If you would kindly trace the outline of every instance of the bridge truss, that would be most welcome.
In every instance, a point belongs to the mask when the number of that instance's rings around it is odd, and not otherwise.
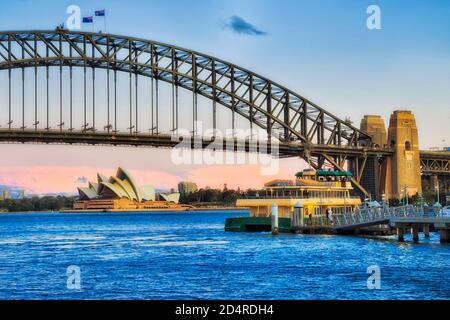
[[[421,151],[420,157],[420,161],[421,169],[423,175],[450,175],[450,152],[443,152],[425,151]]]
[[[390,155],[389,151],[374,147],[370,136],[300,95],[268,79],[248,70],[208,55],[166,44],[142,39],[98,33],[78,32],[57,29],[53,31],[32,31],[0,32],[0,69],[7,73],[8,100],[3,109],[8,115],[6,124],[2,123],[0,129],[0,141],[16,142],[75,143],[173,147],[174,141],[169,137],[180,129],[181,110],[189,109],[192,122],[189,129],[193,137],[198,136],[199,97],[207,98],[211,105],[209,111],[214,132],[222,120],[218,115],[218,105],[225,107],[231,114],[231,127],[235,144],[250,145],[252,138],[240,143],[234,134],[238,117],[245,119],[251,128],[259,128],[267,132],[267,142],[276,141],[280,144],[279,157],[301,156],[317,169],[326,165],[342,170],[350,161],[355,172],[354,183],[364,192],[360,182],[368,157],[384,157]],[[145,90],[150,97],[147,102],[139,101],[142,78],[151,80]],[[169,86],[170,103],[161,104],[161,82]],[[180,88],[192,93],[190,104],[179,102]],[[127,90],[129,99],[126,103],[118,102],[117,96]],[[82,85],[75,85],[75,68],[81,71]],[[20,97],[14,95],[12,86],[18,83],[21,90]],[[140,120],[143,107],[151,115],[144,121]],[[163,130],[161,122],[169,117],[170,128]],[[119,81],[118,73],[128,75],[125,85]],[[98,70],[105,70],[106,76],[99,81]],[[103,92],[103,104],[99,104],[98,92]],[[126,130],[119,128],[119,122],[126,121]],[[211,137],[203,137],[204,145],[211,141]],[[167,109],[171,111],[169,116],[163,112]],[[81,105],[74,102],[81,98]],[[20,81],[15,81],[13,77],[19,77]],[[100,121],[99,113],[104,113]]]

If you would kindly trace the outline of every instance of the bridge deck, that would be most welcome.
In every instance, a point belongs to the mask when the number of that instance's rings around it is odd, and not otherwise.
[[[31,143],[64,144],[104,145],[125,146],[158,147],[172,148],[178,146],[193,148],[206,148],[213,142],[219,146],[222,143],[223,150],[267,153],[282,157],[297,157],[303,153],[305,149],[304,144],[297,142],[285,142],[272,140],[272,142],[247,139],[216,137],[216,139],[206,136],[191,136],[187,137],[161,133],[160,134],[142,133],[131,134],[123,132],[117,133],[113,132],[101,131],[93,132],[89,131],[63,130],[34,130],[30,129],[24,130],[17,130],[0,129],[0,142]],[[390,150],[375,148],[370,148],[346,146],[315,145],[308,148],[312,155],[326,153],[333,156],[345,155],[357,155],[368,154],[384,156],[388,156],[392,154]],[[183,145],[179,145],[181,141],[185,141]]]

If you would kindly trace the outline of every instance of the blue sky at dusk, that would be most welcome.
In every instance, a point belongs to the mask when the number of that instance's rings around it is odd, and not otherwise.
[[[80,5],[83,16],[93,15],[94,10],[106,8],[108,33],[133,36],[169,43],[215,56],[251,70],[286,86],[342,118],[349,117],[358,125],[364,114],[380,114],[387,122],[393,109],[408,109],[413,111],[417,118],[422,149],[450,145],[450,0],[418,1],[395,0],[385,1],[345,0],[312,1],[290,0],[192,0],[131,0],[127,1],[111,0],[69,1],[33,0],[8,1],[0,0],[0,30],[53,29],[67,19],[66,9],[70,4]],[[382,30],[370,30],[366,27],[367,7],[373,3],[381,8]],[[59,160],[52,159],[46,162],[43,154],[41,165],[57,165]],[[16,164],[14,159],[1,159],[0,165],[6,166]],[[95,23],[95,31],[104,29],[103,19]],[[170,171],[162,162],[155,162],[155,168]],[[85,25],[82,30],[91,31],[92,25]],[[121,164],[133,163],[123,157]],[[7,146],[16,150],[27,147]],[[26,151],[21,149],[19,153],[23,156]],[[104,167],[114,167],[113,162]],[[136,170],[146,169],[137,165]]]

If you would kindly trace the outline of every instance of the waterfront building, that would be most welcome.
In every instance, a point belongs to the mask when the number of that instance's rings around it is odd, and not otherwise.
[[[170,210],[185,209],[185,206],[179,206],[180,193],[162,194],[155,193],[155,188],[151,185],[146,185],[139,187],[132,176],[124,169],[119,167],[115,176],[107,177],[97,173],[97,182],[89,182],[87,187],[82,187],[78,188],[79,197],[74,204],[74,210],[81,210],[108,211],[155,210],[166,209]]]
[[[236,205],[239,207],[246,207],[250,208],[250,215],[255,217],[260,216],[266,217],[270,216],[272,204],[277,204],[280,217],[289,217],[294,207],[297,203],[301,203],[305,209],[305,215],[323,216],[327,209],[331,209],[335,213],[341,213],[345,211],[353,211],[362,204],[359,197],[350,195],[350,191],[354,189],[348,178],[352,175],[348,172],[315,170],[305,170],[297,173],[295,181],[287,180],[273,180],[264,185],[265,194],[259,197],[238,199]]]
[[[277,215],[284,226],[290,225],[295,206],[301,206],[303,218],[309,221],[320,221],[331,216],[338,216],[348,212],[353,212],[362,205],[360,197],[350,195],[353,187],[350,181],[352,174],[346,171],[328,171],[307,169],[297,173],[295,181],[287,180],[274,180],[265,184],[264,189],[265,194],[254,197],[249,197],[238,199],[236,205],[237,207],[248,208],[250,212],[250,217],[232,218],[227,219],[225,227],[227,231],[259,231],[270,230],[270,218],[273,213],[273,208],[277,208]]]

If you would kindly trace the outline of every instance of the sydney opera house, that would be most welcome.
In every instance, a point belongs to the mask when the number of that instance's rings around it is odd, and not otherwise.
[[[150,185],[146,185],[138,187],[134,179],[127,171],[122,168],[118,168],[116,175],[109,178],[101,174],[97,174],[97,182],[89,182],[88,187],[78,188],[79,197],[74,204],[74,210],[101,211],[137,211],[168,210],[187,210],[188,206],[179,205],[180,193],[164,194],[156,193],[154,187]]]

